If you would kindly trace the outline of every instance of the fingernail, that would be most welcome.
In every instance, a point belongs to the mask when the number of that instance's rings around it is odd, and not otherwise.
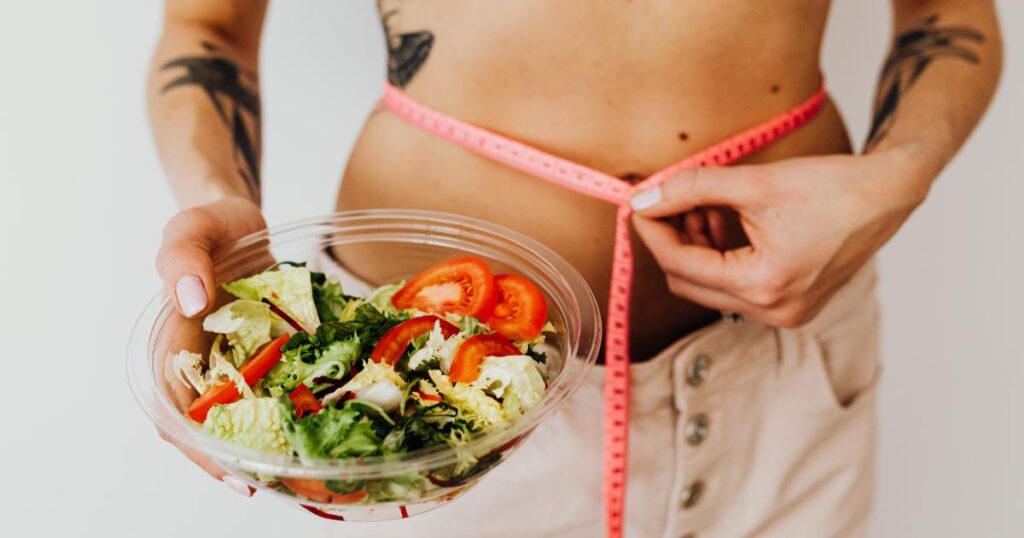
[[[224,484],[240,495],[247,497],[251,497],[253,494],[252,488],[237,478],[231,475],[225,475],[222,480]]]
[[[635,210],[642,210],[650,208],[661,201],[662,197],[662,190],[660,186],[640,191],[632,197],[630,201],[631,207]]]
[[[207,299],[206,293],[201,280],[196,275],[190,275],[181,278],[176,284],[175,289],[178,303],[183,313],[188,317],[193,316],[201,311],[206,307]]]

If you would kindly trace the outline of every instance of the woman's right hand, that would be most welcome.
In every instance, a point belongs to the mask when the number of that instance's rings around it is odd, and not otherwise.
[[[196,318],[209,311],[216,294],[216,282],[213,272],[212,252],[219,248],[251,233],[265,229],[266,225],[260,209],[254,202],[240,196],[227,196],[209,204],[183,210],[170,219],[164,230],[162,243],[156,258],[156,267],[168,294],[175,299],[175,305],[179,313],[186,318]]]
[[[259,206],[248,199],[237,196],[227,196],[209,204],[183,210],[170,219],[164,230],[162,243],[156,258],[156,266],[169,296],[173,297],[178,316],[171,316],[163,332],[169,339],[158,342],[159,354],[175,353],[181,349],[199,350],[203,335],[197,322],[190,322],[186,319],[200,318],[213,308],[217,292],[217,282],[213,270],[212,253],[217,249],[251,233],[265,229],[266,225]],[[167,432],[159,430],[161,437],[174,445],[202,469],[240,494],[251,497],[253,489],[228,473],[211,459],[179,443]],[[174,394],[179,404],[188,405],[182,399],[194,399],[194,392],[188,395]]]

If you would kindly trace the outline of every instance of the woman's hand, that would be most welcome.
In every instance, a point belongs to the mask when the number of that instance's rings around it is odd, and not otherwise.
[[[165,227],[163,241],[156,259],[156,265],[168,294],[175,298],[176,312],[169,317],[157,343],[158,355],[165,357],[182,349],[205,352],[210,347],[198,321],[191,321],[211,310],[215,303],[217,289],[213,266],[212,253],[219,247],[266,227],[260,208],[250,200],[236,196],[227,196],[209,204],[181,211],[171,219]],[[246,484],[229,474],[212,460],[176,442],[173,436],[159,429],[161,437],[175,446],[215,479],[220,480],[240,494],[251,496],[254,491]],[[170,385],[179,389],[173,394],[179,406],[185,408],[196,394],[180,384],[169,365],[165,373]]]
[[[211,255],[216,249],[251,233],[264,229],[266,225],[259,207],[248,199],[236,196],[227,196],[209,204],[184,210],[175,215],[166,225],[161,246],[156,257],[156,267],[162,279],[168,294],[174,298],[179,313],[187,318],[195,318],[209,311],[216,293],[216,283],[213,272],[213,263]]]
[[[668,285],[675,294],[712,308],[739,313],[774,326],[793,327],[809,321],[831,297],[896,231],[925,196],[928,183],[910,173],[909,158],[901,153],[890,152],[863,156],[829,156],[800,158],[763,165],[684,170],[669,179],[659,188],[639,193],[633,198],[635,228],[667,275]],[[726,234],[719,209],[727,208],[737,212],[750,245],[725,251],[715,248]],[[682,229],[662,219],[696,211],[703,211],[707,216],[684,218]]]

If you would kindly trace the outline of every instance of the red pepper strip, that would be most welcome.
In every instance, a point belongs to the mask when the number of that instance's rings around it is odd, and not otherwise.
[[[314,414],[318,412],[322,409],[321,403],[307,386],[301,383],[288,395],[293,404],[296,418],[301,418],[306,414]]]
[[[439,402],[443,402],[443,398],[440,396],[427,393],[421,391],[417,391],[417,393],[421,399],[435,401]]]
[[[282,355],[280,349],[290,338],[290,334],[283,334],[266,345],[241,367],[239,371],[247,384],[252,385],[265,375],[280,359]],[[226,380],[210,388],[192,403],[186,413],[194,420],[200,423],[204,422],[210,409],[216,404],[227,404],[238,400],[241,396],[234,382]]]

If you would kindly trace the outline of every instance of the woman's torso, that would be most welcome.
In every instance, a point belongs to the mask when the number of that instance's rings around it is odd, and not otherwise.
[[[405,70],[394,78],[412,98],[439,111],[614,176],[641,179],[734,133],[781,113],[807,98],[820,84],[819,49],[829,3],[822,0],[793,0],[767,3],[750,0],[695,1],[521,0],[513,4],[459,0],[381,1],[391,48],[398,48],[407,33],[406,44],[419,52],[402,58],[426,58],[415,70],[416,61],[404,61]],[[340,210],[376,207],[429,209],[456,213],[491,221],[525,233],[559,252],[586,277],[604,308],[610,277],[616,207],[499,165],[407,124],[379,108],[369,118],[348,162],[338,200]],[[634,358],[642,361],[685,334],[713,320],[717,313],[671,295],[659,266],[637,240],[632,337]],[[851,147],[841,118],[830,102],[814,121],[744,161],[751,164],[804,155],[848,153]]]

